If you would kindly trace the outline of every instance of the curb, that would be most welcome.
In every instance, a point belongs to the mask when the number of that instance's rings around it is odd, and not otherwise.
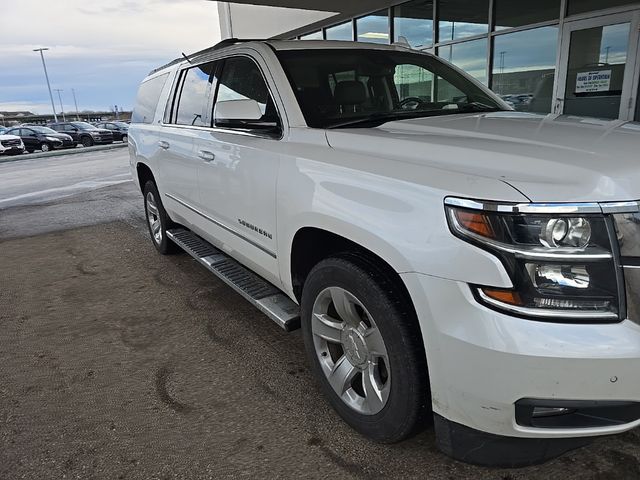
[[[128,143],[122,143],[118,143],[105,145],[101,145],[89,147],[76,147],[75,149],[55,150],[47,152],[43,152],[10,156],[0,156],[0,164],[17,161],[61,156],[95,152],[128,147]]]

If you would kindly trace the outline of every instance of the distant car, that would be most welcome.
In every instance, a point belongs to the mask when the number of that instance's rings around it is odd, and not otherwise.
[[[19,136],[4,133],[8,130],[6,128],[0,127],[0,155],[16,155],[24,153],[25,147],[23,142]]]
[[[24,149],[31,153],[37,150],[45,152],[59,148],[71,148],[76,146],[73,140],[69,135],[59,133],[47,127],[34,125],[26,127],[24,126],[16,127],[8,131],[7,134],[15,135],[22,139],[24,145]]]
[[[119,121],[112,121],[108,122],[100,122],[93,124],[98,128],[105,129],[111,131],[114,141],[121,141],[126,142],[128,138],[128,132],[129,126],[127,123]]]
[[[80,144],[86,147],[92,146],[96,144],[109,144],[113,142],[113,134],[108,130],[104,129],[100,129],[86,122],[75,121],[73,122],[61,122],[49,124],[48,126],[57,131],[68,135],[72,137],[76,144]]]

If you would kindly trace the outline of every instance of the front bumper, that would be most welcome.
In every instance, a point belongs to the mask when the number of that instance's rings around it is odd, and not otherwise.
[[[628,320],[613,324],[569,324],[547,323],[517,318],[487,309],[476,302],[467,284],[415,273],[401,274],[412,298],[421,324],[429,366],[434,413],[447,420],[475,430],[501,436],[528,438],[552,438],[585,437],[622,432],[640,425],[640,420],[605,426],[581,428],[540,428],[517,424],[515,403],[522,399],[586,400],[640,402],[640,325]]]

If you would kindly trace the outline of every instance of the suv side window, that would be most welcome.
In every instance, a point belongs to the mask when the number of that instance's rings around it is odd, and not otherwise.
[[[209,122],[209,116],[207,112],[209,104],[209,99],[211,95],[211,86],[214,78],[216,62],[210,62],[190,68],[182,72],[182,83],[179,96],[177,100],[177,105],[174,109],[175,113],[175,123],[180,125],[201,126],[208,126]]]
[[[148,80],[142,83],[139,88],[134,109],[132,115],[132,123],[152,123],[161,93],[169,74],[167,73]]]
[[[252,99],[257,102],[262,112],[263,116],[260,120],[262,122],[272,122],[281,127],[275,104],[269,92],[267,85],[257,64],[249,58],[245,57],[232,57],[225,60],[217,92],[216,102],[221,101],[248,99]]]

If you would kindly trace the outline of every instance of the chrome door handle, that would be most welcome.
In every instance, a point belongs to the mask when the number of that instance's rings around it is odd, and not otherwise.
[[[211,162],[215,159],[215,155],[213,152],[202,150],[201,152],[200,150],[198,156],[206,162]]]
[[[165,150],[169,149],[170,145],[168,142],[164,141],[159,141],[158,144],[159,147]]]

